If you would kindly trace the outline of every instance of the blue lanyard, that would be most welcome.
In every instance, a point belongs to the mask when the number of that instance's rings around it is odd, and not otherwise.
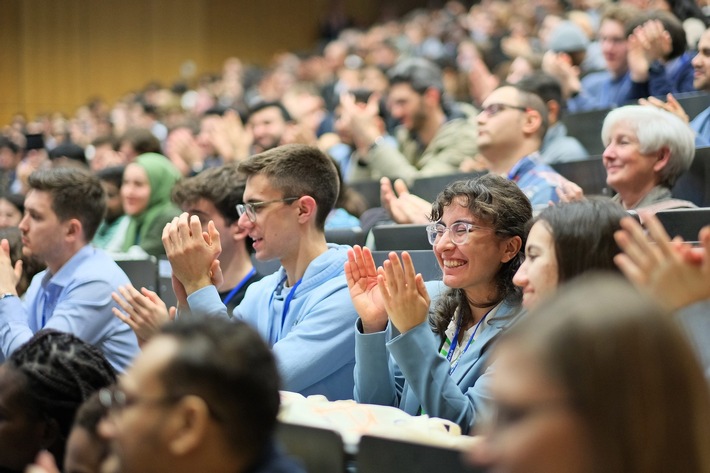
[[[484,321],[491,311],[488,311],[475,326],[473,334],[470,336],[468,341],[463,351],[454,363],[452,363],[449,373],[451,376],[457,367],[460,360],[466,352],[474,339],[476,334],[479,327]],[[446,357],[449,362],[451,363],[455,349],[458,344],[458,338],[460,331],[463,317],[461,316],[459,319],[453,338]]]
[[[226,295],[222,301],[226,307],[238,291],[243,288],[246,283],[256,274],[256,269],[252,267],[250,271],[231,291]]]
[[[284,326],[285,320],[292,300],[298,287],[302,283],[302,278],[295,283],[289,292],[285,299],[282,314],[280,326],[282,331]],[[284,277],[279,283],[278,287],[282,285],[286,282],[288,276],[284,276]],[[270,306],[273,302],[274,296],[276,291],[272,292],[269,304]]]

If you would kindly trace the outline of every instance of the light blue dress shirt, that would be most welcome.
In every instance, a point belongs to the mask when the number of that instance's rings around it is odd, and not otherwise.
[[[102,350],[108,361],[120,372],[125,370],[139,350],[136,337],[131,328],[113,315],[111,309],[116,306],[110,295],[121,285],[129,283],[128,277],[105,252],[88,245],[80,250],[53,275],[47,269],[34,277],[23,301],[16,297],[8,297],[0,300],[0,361],[4,361],[10,354],[27,341],[38,331],[45,328],[71,333]]]

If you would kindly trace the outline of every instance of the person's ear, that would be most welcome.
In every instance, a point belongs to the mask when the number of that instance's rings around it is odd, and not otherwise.
[[[80,220],[76,219],[77,218],[73,218],[66,221],[66,235],[73,239],[84,238],[83,226]]]
[[[663,146],[656,154],[656,161],[653,166],[653,170],[657,173],[664,169],[668,165],[671,155],[670,150],[667,146]]]
[[[425,102],[428,106],[433,108],[440,104],[441,98],[441,92],[433,87],[428,87],[422,96]]]
[[[523,132],[527,135],[534,135],[538,133],[543,122],[542,117],[538,111],[530,108],[528,108],[525,113],[525,116],[522,128]]]
[[[503,251],[501,259],[501,263],[506,263],[510,261],[521,251],[522,245],[522,240],[519,236],[516,236],[505,239],[501,243],[503,246]]]
[[[548,120],[550,124],[557,123],[560,111],[560,105],[557,101],[553,100],[548,100],[546,104],[548,111]]]
[[[207,403],[200,397],[193,395],[189,395],[182,398],[176,405],[167,421],[166,430],[167,444],[168,448],[176,457],[183,456],[193,451],[197,448],[204,442],[208,441],[207,437],[211,415]]]
[[[310,219],[315,219],[317,211],[317,204],[314,198],[310,196],[304,196],[300,198],[294,204],[298,209],[298,215],[299,223],[304,223]]]

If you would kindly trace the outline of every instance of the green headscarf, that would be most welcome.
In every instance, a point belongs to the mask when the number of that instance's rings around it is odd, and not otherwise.
[[[161,218],[166,214],[174,213],[175,206],[171,201],[172,188],[181,177],[180,173],[168,158],[160,154],[154,153],[146,153],[137,157],[134,163],[142,167],[146,172],[151,190],[148,204],[145,210],[139,214],[131,217],[122,248],[124,252],[137,243],[141,245],[144,241],[148,231],[153,228],[156,219]]]

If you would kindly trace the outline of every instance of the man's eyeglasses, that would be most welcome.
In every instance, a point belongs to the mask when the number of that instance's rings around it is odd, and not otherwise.
[[[301,197],[288,197],[288,198],[273,200],[270,201],[254,202],[242,204],[237,204],[236,209],[239,216],[240,217],[245,214],[252,224],[256,221],[256,214],[257,210],[271,204],[276,203],[291,203],[299,199]]]
[[[493,116],[507,109],[513,109],[522,111],[526,111],[529,109],[526,107],[518,106],[506,104],[498,103],[494,103],[486,106],[480,112],[489,116]]]
[[[444,234],[448,231],[450,232],[449,237],[452,242],[457,245],[463,245],[467,242],[471,233],[475,231],[488,231],[493,230],[492,228],[482,227],[470,223],[458,222],[447,227],[440,223],[432,224],[426,226],[426,230],[429,242],[434,246],[440,241]]]
[[[133,398],[128,397],[124,391],[117,387],[111,388],[104,388],[100,390],[98,395],[100,404],[111,414],[116,414],[132,406],[141,404],[148,405],[160,405],[164,404],[168,405],[177,401],[184,396],[178,395],[166,396],[154,399],[142,398],[137,397]]]

